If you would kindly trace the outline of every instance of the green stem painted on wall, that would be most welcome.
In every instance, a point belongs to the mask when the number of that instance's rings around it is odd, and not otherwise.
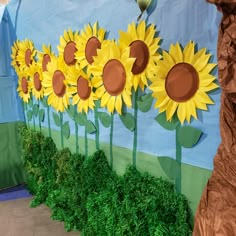
[[[99,144],[99,127],[98,112],[97,105],[95,105],[94,113],[95,117],[95,121],[96,131],[96,140],[95,138],[96,142],[96,149],[99,150],[100,149]]]
[[[76,141],[75,145],[76,149],[76,154],[80,153],[79,152],[79,147],[78,132],[78,125],[76,121],[74,121],[75,125],[75,143]],[[74,109],[75,115],[77,112],[77,108],[75,105]]]
[[[138,113],[138,107],[137,103],[138,99],[138,88],[137,90],[134,94],[134,119],[135,125],[133,139],[133,146],[132,161],[133,167],[137,168],[136,167],[137,151],[137,129]]]
[[[61,130],[61,148],[63,149],[64,148],[64,144],[63,131],[63,113],[62,112],[58,112],[60,113],[60,120],[61,128],[60,126]]]
[[[111,114],[111,118],[110,133],[110,165],[113,170],[113,137],[114,121],[114,113]]]
[[[33,116],[33,124],[34,130],[36,130],[35,119],[34,114]]]
[[[178,140],[178,135],[181,125],[179,124],[176,128],[176,161],[178,165],[179,170],[178,173],[179,173],[175,181],[176,189],[177,192],[180,193],[181,193],[182,189],[181,185],[182,179],[182,172],[181,168],[182,164],[182,147]]]
[[[85,158],[89,157],[88,156],[88,140],[86,128],[85,126],[85,135],[84,133],[85,139]]]
[[[24,112],[24,117],[26,124],[27,122],[28,129],[29,127],[29,121],[27,117],[27,104],[22,101],[22,103],[24,111],[23,114]]]
[[[38,118],[40,133],[41,131],[41,125],[40,116],[38,112]],[[40,100],[38,100],[38,106],[40,112]]]
[[[49,136],[51,139],[52,135],[51,137],[51,131],[50,118],[50,108],[47,104],[47,114],[48,124],[48,128]]]

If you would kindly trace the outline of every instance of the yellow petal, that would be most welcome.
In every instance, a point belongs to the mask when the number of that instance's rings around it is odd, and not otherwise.
[[[115,96],[111,96],[107,104],[107,108],[110,113],[113,113],[115,105],[115,99],[116,97]]]
[[[186,117],[186,107],[185,103],[180,103],[178,108],[177,113],[179,119],[181,123],[182,124],[183,124]]]
[[[174,60],[176,64],[182,62],[183,62],[183,54],[180,46],[179,43],[176,43],[176,45],[171,44],[169,53]]]
[[[111,96],[111,95],[106,92],[105,92],[101,98],[101,105],[102,107],[106,106],[106,105],[108,101]]]
[[[184,49],[183,54],[184,63],[185,62],[191,64],[192,64],[194,57],[194,44],[191,40],[186,46]]]
[[[174,101],[170,100],[170,102],[169,102],[167,107],[166,114],[167,120],[171,120],[178,107],[179,103],[178,103]]]
[[[141,21],[138,25],[137,30],[137,32],[139,40],[142,40],[143,42],[145,35],[145,27],[146,29],[145,21]]]
[[[121,95],[120,95],[116,97],[115,106],[116,111],[120,114],[121,114],[122,104],[122,102]]]

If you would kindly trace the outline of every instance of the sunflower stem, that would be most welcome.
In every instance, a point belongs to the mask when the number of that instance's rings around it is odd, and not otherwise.
[[[39,112],[38,113],[38,118],[40,133],[41,131],[41,124]],[[40,111],[40,101],[38,99],[38,105]]]
[[[181,193],[181,188],[182,172],[181,168],[182,164],[181,165],[182,161],[182,149],[181,145],[178,140],[178,136],[181,125],[179,123],[178,126],[176,128],[176,159],[177,165],[179,169],[178,173],[179,173],[175,181],[176,188],[176,192]]]
[[[111,118],[110,133],[110,164],[112,170],[113,168],[113,137],[114,121],[114,113],[111,113]]]
[[[99,125],[98,116],[98,112],[97,105],[95,105],[94,113],[95,117],[95,121],[96,131],[96,149],[99,150]]]
[[[75,131],[76,145],[75,143],[76,150],[77,155],[79,152],[79,147],[78,132],[78,125],[76,121],[75,122]],[[75,115],[77,112],[77,108],[75,105],[74,109]]]
[[[64,144],[63,133],[63,113],[62,112],[58,112],[60,113],[60,117],[61,129],[61,148],[63,149],[64,148]]]
[[[88,155],[88,141],[86,128],[85,126],[85,135],[84,133],[85,137],[85,159],[87,159]]]
[[[50,108],[47,104],[47,112],[48,126],[49,136],[51,139],[51,131],[50,118]]]
[[[137,150],[137,129],[138,113],[138,107],[137,103],[138,99],[138,88],[136,92],[135,90],[134,97],[134,120],[135,124],[133,140],[133,150],[132,159],[133,167],[136,168],[136,164]]]
[[[29,127],[29,121],[27,117],[27,104],[22,101],[23,109],[25,111],[23,111],[25,122],[27,123],[28,129]]]
[[[35,118],[33,113],[33,122],[34,132],[36,130],[35,123]]]

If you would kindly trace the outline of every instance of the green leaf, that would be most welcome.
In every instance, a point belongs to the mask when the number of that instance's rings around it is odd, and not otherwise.
[[[39,116],[40,122],[43,122],[44,121],[45,113],[44,109],[40,109],[39,112]]]
[[[62,132],[64,137],[68,139],[70,135],[70,131],[69,122],[67,121],[63,124],[62,128]]]
[[[104,127],[108,128],[110,126],[111,122],[111,116],[105,112],[98,112],[98,117],[101,122],[102,123]]]
[[[58,114],[54,112],[53,113],[53,119],[56,126],[60,127],[60,122],[61,124],[60,119],[60,118]]]
[[[137,101],[138,108],[143,112],[148,112],[150,109],[152,105],[153,99],[153,98],[151,94],[151,93],[147,94],[146,94],[142,96],[141,96],[139,101]]]
[[[74,120],[75,118],[75,110],[74,106],[70,105],[67,109],[68,110],[66,110],[71,119]]]
[[[85,126],[87,121],[87,117],[86,114],[82,113],[78,113],[76,114],[75,115],[75,119],[74,119],[76,123],[82,126]]]
[[[176,116],[176,115],[173,116],[171,121],[167,121],[166,118],[166,113],[164,112],[160,113],[155,117],[155,119],[163,128],[164,128],[168,130],[172,130],[176,129],[177,125],[180,123],[177,117]]]
[[[119,116],[121,120],[124,125],[128,130],[133,131],[135,128],[135,120],[134,116],[130,113],[125,113]]]
[[[27,113],[27,117],[28,121],[31,121],[33,116],[33,111],[32,110],[28,110]]]
[[[36,118],[38,115],[39,109],[39,105],[38,104],[34,104],[33,107],[33,114]]]
[[[199,129],[189,126],[182,126],[179,130],[177,134],[177,137],[179,142],[183,147],[187,148],[191,148],[198,143],[202,134],[202,131]]]
[[[179,176],[180,172],[180,169],[181,167],[179,163],[177,163],[177,161],[169,157],[165,156],[160,156],[162,157],[157,157],[159,162],[162,169],[165,173],[169,179],[175,179]]]
[[[96,132],[96,128],[92,121],[88,120],[87,119],[85,126],[85,128],[88,134],[89,133],[90,134]]]
[[[47,98],[45,97],[41,100],[44,107],[48,107]]]

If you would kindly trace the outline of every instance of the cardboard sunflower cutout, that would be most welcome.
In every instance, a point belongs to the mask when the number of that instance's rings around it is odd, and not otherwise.
[[[69,97],[67,91],[67,75],[68,67],[62,57],[53,57],[51,61],[51,62],[48,63],[47,68],[49,70],[44,72],[44,78],[42,83],[44,88],[44,95],[49,97],[48,98],[48,105],[51,105],[55,110],[59,112],[63,112],[68,106],[69,102]]]
[[[33,96],[38,100],[40,100],[43,96],[44,92],[43,94],[42,77],[42,68],[38,63],[34,62],[33,62],[32,66],[31,64],[28,70],[28,73],[30,81],[29,81]]]
[[[89,109],[93,110],[95,105],[94,102],[96,100],[96,96],[94,92],[93,91],[92,85],[89,78],[85,72],[79,68],[71,67],[69,70],[68,84],[71,86],[68,89],[68,93],[73,97],[72,99],[72,103],[73,105],[77,105],[77,110],[82,113],[83,111],[87,114]]]
[[[38,59],[38,66],[39,64],[42,68],[42,72],[47,71],[47,65],[51,60],[52,57],[56,57],[55,56],[54,52],[52,52],[50,44],[49,46],[47,46],[43,44],[42,47],[42,51],[38,51],[37,53]]]
[[[152,80],[155,78],[154,74],[156,70],[156,63],[161,57],[157,51],[159,47],[160,38],[156,36],[157,33],[153,24],[147,26],[145,21],[141,21],[137,26],[134,22],[128,26],[127,32],[119,32],[120,36],[119,43],[122,49],[125,49],[126,47],[130,47],[130,57],[136,58],[135,62],[132,68],[133,78],[133,85],[135,92],[139,85],[142,90],[148,85],[147,79]]]
[[[28,80],[28,77],[24,71],[18,71],[18,85],[17,90],[20,97],[25,103],[28,103],[29,102],[31,89],[30,84]]]
[[[36,57],[36,51],[33,44],[32,40],[26,39],[19,44],[19,48],[17,52],[18,52],[16,57],[16,61],[18,62],[20,66],[20,70],[23,70],[29,67],[32,63],[34,60],[35,55]]]
[[[18,40],[16,40],[13,45],[11,49],[12,50],[11,57],[12,61],[11,62],[12,67],[14,68],[17,73],[20,68],[20,65],[17,59],[18,52],[20,47],[21,42]]]
[[[76,43],[79,39],[79,36],[78,31],[73,32],[70,28],[68,31],[64,31],[64,35],[60,37],[60,45],[58,45],[59,57],[63,57],[64,60],[67,65],[70,66],[75,65],[76,62],[75,53],[77,51],[76,47]]]
[[[77,46],[77,51],[75,54],[78,61],[82,69],[92,64],[94,60],[93,57],[97,55],[97,49],[100,49],[103,42],[105,38],[106,33],[105,29],[101,28],[99,28],[97,21],[92,27],[89,23],[88,25],[84,27],[84,30],[82,30],[79,37],[79,41],[77,43],[76,48]]]
[[[123,103],[130,107],[132,106],[131,97],[131,92],[132,84],[131,77],[132,79],[132,74],[131,70],[135,59],[129,57],[130,53],[129,47],[122,51],[116,43],[115,41],[108,41],[104,44],[102,44],[101,49],[97,49],[97,55],[94,59],[93,67],[91,67],[91,71],[94,76],[92,80],[92,84],[96,89],[96,94],[98,98],[101,98],[101,107],[106,107],[109,112],[112,113],[116,111],[121,115],[122,105]]]
[[[159,61],[159,62],[156,74],[157,78],[151,85],[150,88],[153,91],[152,96],[157,99],[155,104],[155,108],[159,108],[160,113],[166,111],[166,117],[169,122],[176,112],[179,120],[182,124],[186,119],[189,123],[192,117],[197,118],[197,114],[196,109],[207,110],[207,104],[215,104],[210,98],[207,93],[215,89],[219,86],[214,82],[216,78],[210,73],[215,67],[217,65],[209,62],[211,55],[207,53],[205,48],[202,49],[195,53],[194,48],[195,47],[194,42],[190,41],[183,50],[178,43],[175,45],[171,45],[169,52],[170,53],[163,51],[163,60]]]

